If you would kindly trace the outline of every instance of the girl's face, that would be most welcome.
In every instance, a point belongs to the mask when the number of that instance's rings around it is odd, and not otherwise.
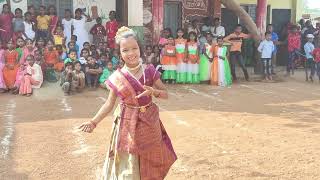
[[[196,37],[192,34],[190,36],[190,40],[194,41]]]
[[[223,46],[224,42],[223,39],[218,39],[217,42],[220,47]]]
[[[135,67],[139,64],[140,54],[140,49],[138,44],[135,38],[134,37],[131,37],[124,39],[120,41],[120,50],[121,56],[125,63],[128,67]]]
[[[38,50],[34,52],[34,55],[36,59],[39,59],[41,57],[40,50],[39,52]]]
[[[88,59],[88,63],[91,64],[95,64],[95,59],[93,57],[89,57]]]
[[[65,18],[71,18],[71,12],[69,11],[65,11]]]
[[[173,38],[169,38],[168,41],[168,42],[170,45],[174,45],[175,43]]]
[[[76,52],[72,52],[74,51],[70,52],[69,57],[70,59],[75,60],[77,55]]]
[[[15,11],[15,16],[18,18],[22,18],[22,12],[18,10],[19,11]]]
[[[110,12],[109,14],[109,18],[110,20],[114,20],[116,16],[115,12]]]
[[[7,44],[8,49],[12,50],[13,48],[14,50],[14,46],[12,41],[10,40]]]
[[[184,34],[183,31],[179,30],[177,33],[178,37],[182,38]]]
[[[40,8],[39,11],[40,15],[43,15],[41,16],[45,15],[45,9],[44,8]]]
[[[25,17],[26,21],[31,21],[31,19],[32,19],[30,14],[27,14]]]
[[[113,67],[112,62],[108,62],[107,66],[108,70],[112,71]]]
[[[105,49],[104,48],[104,44],[102,42],[98,44],[98,48],[101,50]]]
[[[152,48],[151,47],[147,47],[146,49],[146,53],[147,55],[151,55],[152,53]]]
[[[30,7],[28,10],[31,14],[35,14],[35,8],[34,7]]]
[[[81,17],[81,13],[82,12],[78,11],[75,13],[75,18],[79,19]]]
[[[57,34],[58,33],[61,33],[62,31],[62,27],[58,26],[56,29]]]
[[[160,51],[159,47],[155,47],[154,49],[154,53],[157,54],[161,53],[160,52]]]
[[[91,47],[90,45],[90,50],[92,51],[96,51],[96,47],[92,45]]]
[[[69,45],[69,49],[75,49],[75,44],[74,43],[70,43]]]
[[[89,54],[90,53],[86,50],[83,50],[82,53],[82,57],[87,58],[88,58]]]
[[[19,47],[21,48],[25,46],[25,41],[23,39],[19,38],[17,41],[18,48]]]
[[[85,43],[83,47],[85,48],[83,49],[88,49],[89,50],[90,48],[90,44],[89,43]]]
[[[26,60],[30,66],[34,66],[33,65],[35,61],[33,57],[31,56],[27,56]]]
[[[3,13],[9,13],[10,10],[9,5],[7,5],[7,4],[3,6]]]
[[[213,39],[214,38],[210,35],[207,35],[206,38],[208,42],[211,42]]]
[[[29,49],[33,49],[33,42],[31,40],[27,40],[29,41],[26,41],[26,47]]]
[[[42,48],[43,47],[45,46],[44,40],[40,39],[37,44],[38,44],[38,46]]]
[[[54,15],[55,13],[55,8],[54,7],[50,7],[49,9],[49,13],[50,15]]]
[[[81,70],[81,66],[78,62],[77,64],[75,64],[74,68],[76,71],[80,71]]]
[[[47,47],[47,48],[51,50],[51,48],[52,50],[54,46],[53,42],[49,41],[48,40]]]

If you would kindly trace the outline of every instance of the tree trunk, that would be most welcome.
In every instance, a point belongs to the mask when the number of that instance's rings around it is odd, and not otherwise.
[[[248,13],[244,10],[236,0],[220,0],[223,5],[228,9],[234,12],[240,19],[243,22],[250,33],[251,34],[256,38],[254,39],[258,39],[259,32],[257,27],[255,23]]]
[[[259,31],[256,24],[255,23],[248,13],[244,10],[236,0],[220,0],[223,5],[228,9],[234,12],[244,24],[245,26],[248,30],[255,40],[255,47],[258,47],[259,42],[261,38],[260,35]],[[254,57],[254,71],[256,74],[261,73],[261,69],[260,67],[261,65],[259,59],[259,54],[257,50],[255,50]]]

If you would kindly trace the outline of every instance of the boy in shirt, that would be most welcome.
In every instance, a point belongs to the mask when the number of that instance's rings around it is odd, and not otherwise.
[[[99,77],[102,72],[102,69],[99,65],[94,57],[90,56],[88,58],[88,64],[86,66],[86,76],[87,84],[90,89],[97,88]]]
[[[273,42],[272,39],[272,35],[270,32],[266,32],[265,35],[265,40],[261,42],[258,48],[258,50],[261,54],[261,59],[263,64],[263,68],[264,72],[265,80],[272,80],[272,75],[271,71],[272,65],[271,61],[275,47]]]
[[[39,11],[39,15],[37,17],[37,26],[36,24],[37,30],[37,39],[42,38],[46,40],[50,39],[49,38],[49,26],[51,22],[51,20],[50,16],[46,15],[46,7],[44,6],[40,6]]]
[[[230,43],[231,45],[230,53],[231,67],[231,73],[234,81],[238,80],[237,79],[235,70],[236,64],[237,63],[240,65],[247,81],[249,81],[249,77],[245,64],[244,60],[242,56],[241,51],[243,39],[246,39],[250,37],[248,34],[242,33],[242,26],[239,24],[238,24],[235,29],[234,33],[230,34],[230,35],[224,38],[224,41]]]
[[[292,26],[291,30],[288,35],[288,48],[289,56],[287,66],[287,75],[289,76],[291,71],[292,75],[294,74],[295,64],[295,60],[300,57],[299,54],[299,52],[301,48],[301,33],[298,31],[298,27],[296,26]]]

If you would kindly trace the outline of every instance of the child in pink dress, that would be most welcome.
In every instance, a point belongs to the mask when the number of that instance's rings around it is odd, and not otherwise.
[[[0,93],[6,92],[5,91],[6,87],[3,77],[3,72],[2,72],[4,65],[4,53],[5,51],[2,46],[2,42],[0,40]]]

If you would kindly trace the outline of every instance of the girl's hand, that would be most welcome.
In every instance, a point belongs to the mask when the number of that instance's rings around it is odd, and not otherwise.
[[[94,122],[90,121],[86,122],[81,125],[80,125],[78,129],[81,129],[81,131],[89,133],[92,133],[95,128],[96,128],[96,124]]]
[[[146,90],[144,92],[140,94],[135,97],[137,99],[144,96],[151,96],[153,94],[154,90],[152,87],[148,86],[144,86],[142,87]]]

